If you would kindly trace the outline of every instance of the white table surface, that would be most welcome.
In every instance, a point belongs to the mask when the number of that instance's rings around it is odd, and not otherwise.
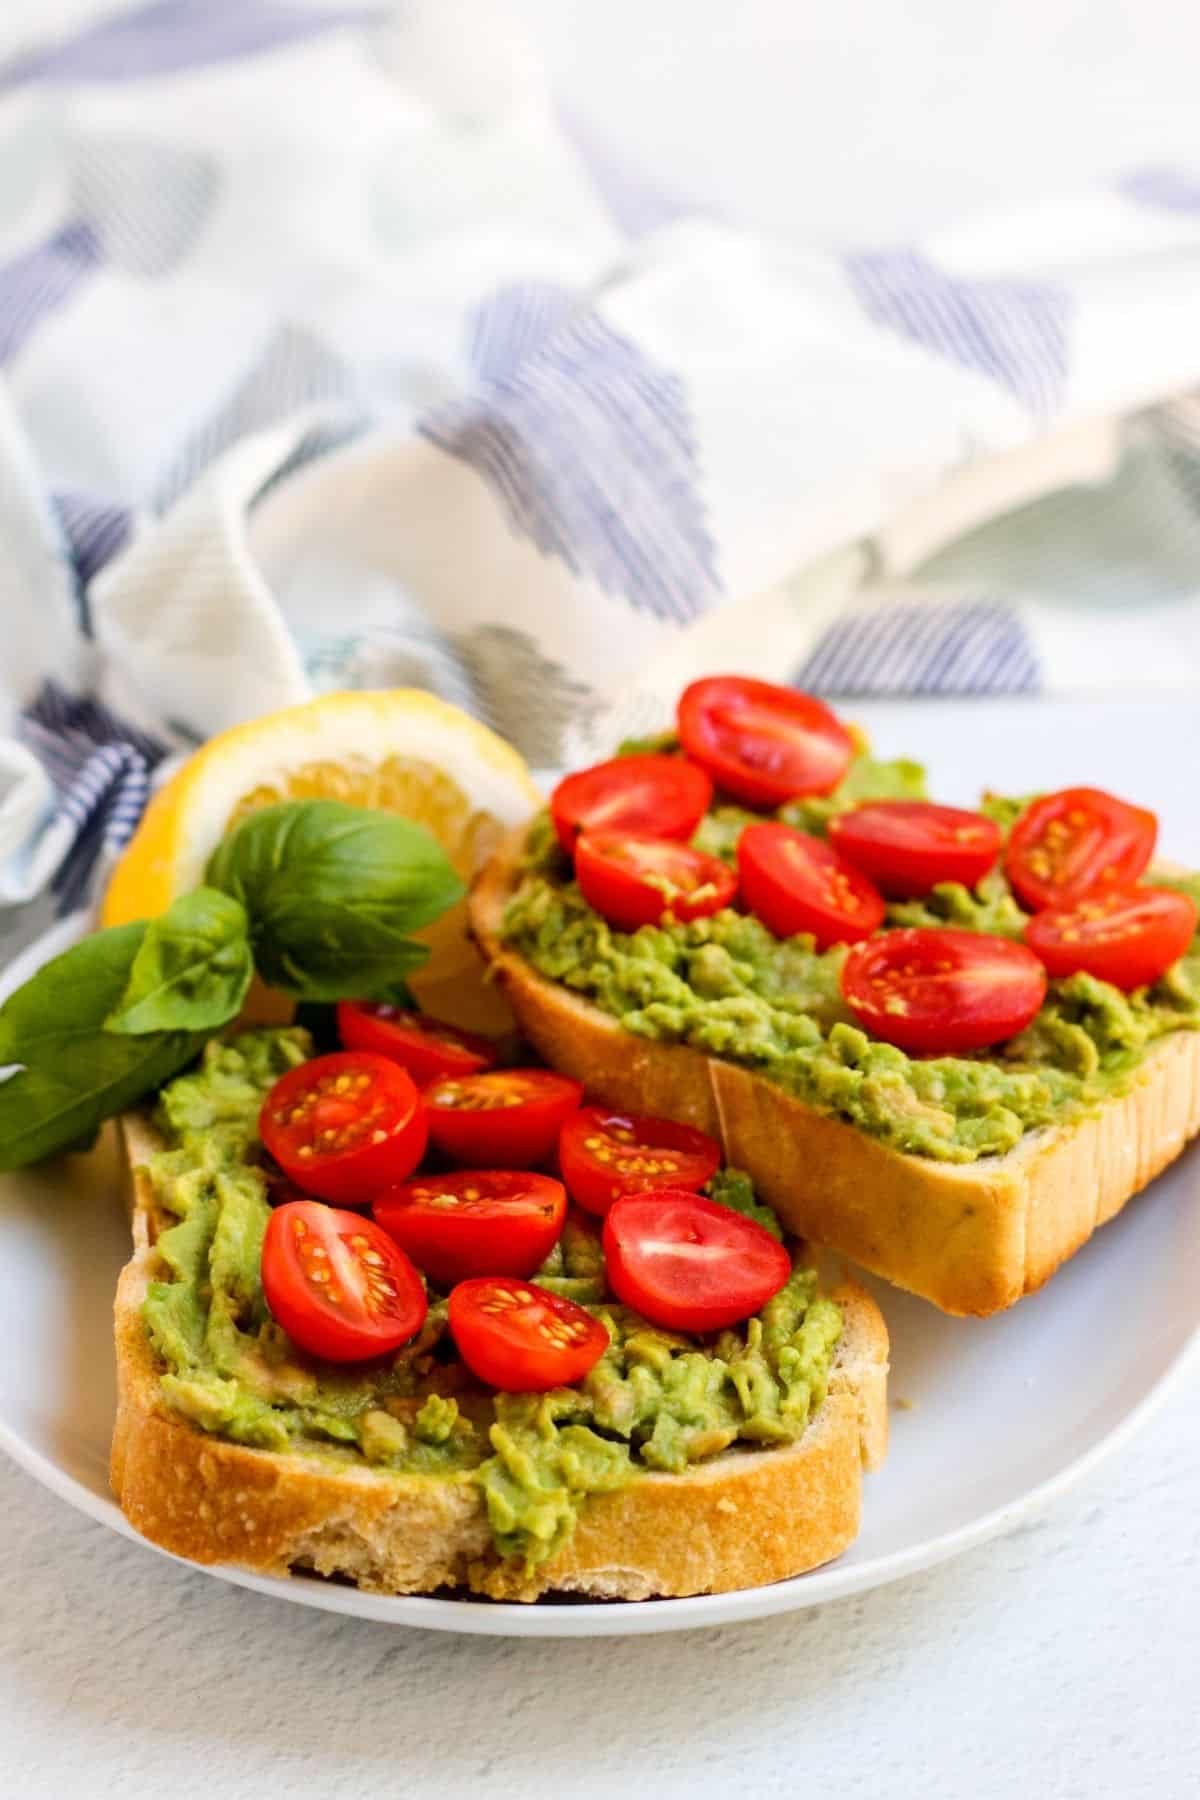
[[[1134,1445],[1035,1522],[941,1569],[812,1613],[721,1630],[637,1641],[516,1643],[399,1631],[305,1611],[173,1566],[80,1517],[0,1461],[0,1793],[28,1800],[356,1799],[386,1795],[591,1796],[623,1787],[662,1796],[830,1794],[1172,1800],[1200,1792],[1199,1368],[1192,1368]],[[1022,0],[999,10],[948,0],[847,0],[825,11],[784,0],[527,1],[520,9],[545,36],[561,88],[593,124],[617,130],[632,157],[653,157],[672,186],[777,231],[866,239],[1036,191],[1037,182],[1200,153],[1195,97],[1197,18],[1193,0]],[[85,0],[7,0],[6,36],[23,9],[40,24],[94,10]],[[1175,777],[1177,831],[1200,813],[1182,768]]]

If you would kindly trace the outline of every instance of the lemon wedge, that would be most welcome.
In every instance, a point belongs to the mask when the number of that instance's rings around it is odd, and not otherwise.
[[[231,728],[204,744],[155,795],[112,877],[102,904],[101,924],[114,925],[158,915],[176,896],[201,884],[209,857],[223,835],[254,809],[290,799],[329,798],[395,812],[425,827],[437,840],[461,877],[469,882],[506,832],[526,821],[541,801],[520,754],[494,733],[458,708],[421,690],[331,693]],[[434,1015],[477,1029],[500,1031],[512,1024],[501,996],[483,984],[483,963],[467,935],[465,904],[460,904],[418,935],[431,946],[431,959],[411,982],[421,1004]]]

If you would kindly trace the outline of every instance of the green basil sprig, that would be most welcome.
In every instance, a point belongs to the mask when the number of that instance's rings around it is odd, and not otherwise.
[[[250,814],[223,840],[207,866],[206,881],[239,900],[248,913],[255,965],[265,982],[308,1002],[390,998],[407,976],[427,959],[428,951],[409,934],[434,920],[462,897],[466,889],[436,841],[425,830],[396,815],[325,800],[281,803]]]
[[[429,954],[411,935],[460,900],[465,888],[434,839],[414,824],[386,813],[316,800],[284,803],[251,815],[224,841],[209,863],[208,885],[177,899],[159,919],[97,932],[43,967],[0,1007],[0,1072],[0,1120],[0,1168],[16,1168],[89,1140],[102,1122],[153,1092],[195,1057],[205,1041],[238,1014],[256,967],[266,981],[306,1003],[408,995],[404,980]]]
[[[102,1022],[120,1005],[148,928],[141,923],[113,928],[86,939],[44,966],[0,1007],[0,1066],[20,1065],[15,1073],[0,1079],[0,1168],[16,1168],[89,1140],[103,1120],[134,1104],[170,1078],[196,1056],[208,1033],[185,1030],[158,1030],[134,1036],[105,1031]]]

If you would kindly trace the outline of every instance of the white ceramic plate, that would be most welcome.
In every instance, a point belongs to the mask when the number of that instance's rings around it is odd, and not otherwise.
[[[1068,1264],[1041,1293],[991,1321],[956,1321],[867,1277],[886,1315],[893,1343],[891,1452],[884,1469],[866,1481],[863,1527],[858,1541],[837,1563],[796,1580],[727,1595],[631,1604],[564,1603],[531,1607],[438,1599],[375,1596],[315,1579],[276,1580],[220,1567],[213,1574],[286,1599],[388,1623],[514,1636],[580,1636],[680,1629],[784,1612],[864,1589],[941,1561],[1002,1531],[1051,1498],[1122,1442],[1158,1399],[1200,1332],[1200,1205],[1200,1149],[1197,1145]],[[129,1249],[113,1148],[106,1140],[92,1156],[0,1178],[0,1446],[53,1492],[118,1532],[134,1536],[108,1494],[107,1461],[114,1402],[111,1313],[116,1277]],[[1191,723],[1184,708],[1049,707],[995,703],[966,712],[961,706],[859,708],[883,749],[916,753],[953,775],[939,786],[945,799],[968,799],[999,768],[1014,790],[1086,778],[1163,806],[1166,851],[1186,859],[1188,843],[1200,847],[1200,800],[1179,777],[1177,747]],[[7,973],[6,989],[72,935],[67,926]]]

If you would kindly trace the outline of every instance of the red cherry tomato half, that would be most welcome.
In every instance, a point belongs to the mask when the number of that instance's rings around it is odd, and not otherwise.
[[[664,1188],[695,1190],[703,1186],[721,1165],[720,1143],[697,1129],[662,1118],[618,1113],[602,1107],[585,1106],[568,1120],[559,1136],[559,1170],[575,1202],[590,1213],[604,1214],[616,1199],[627,1193]]]
[[[684,922],[711,914],[730,904],[738,890],[735,873],[719,859],[672,840],[617,834],[589,834],[581,838],[576,846],[575,871],[580,890],[589,904],[616,928],[630,933],[645,924],[657,924],[668,912],[675,921]]]
[[[787,1282],[792,1268],[787,1250],[764,1227],[705,1197],[687,1192],[661,1190],[622,1197],[611,1206],[605,1218],[603,1241],[609,1284],[619,1299],[655,1323],[684,1332],[711,1332],[752,1316]]]
[[[822,701],[800,692],[754,679],[727,676],[696,681],[685,690],[678,705],[678,731],[686,754],[707,769],[720,789],[752,807],[775,807],[796,796],[830,793],[844,776],[856,751],[852,738],[834,714]]]
[[[1098,892],[1066,907],[1044,909],[1029,920],[1024,940],[1054,978],[1084,972],[1126,991],[1155,982],[1186,952],[1196,932],[1198,911],[1195,901],[1185,894],[1147,886],[1115,892]]]
[[[266,1148],[285,1173],[306,1192],[335,1203],[364,1204],[382,1188],[407,1176],[422,1158],[428,1140],[423,1102],[407,1072],[389,1058],[365,1052],[345,1051],[319,1057],[290,1070],[270,1089],[259,1115],[259,1134]]]
[[[827,829],[831,845],[875,883],[885,895],[901,897],[926,895],[939,882],[956,882],[972,888],[995,864],[1001,845],[1000,827],[982,814],[925,802],[894,800],[867,803],[832,819]]]
[[[1033,802],[1011,830],[1005,862],[1006,873],[1020,902],[1031,911],[1070,904],[1098,887],[1125,888],[1135,882],[1149,865],[1157,837],[1156,814],[1093,788],[1073,788],[1047,795]]]
[[[449,1159],[472,1168],[525,1169],[548,1160],[555,1148],[564,1122],[578,1107],[582,1094],[582,1083],[547,1070],[534,1068],[491,1071],[437,1082],[424,1091],[431,1140]]]
[[[858,1020],[869,1032],[911,1053],[954,1053],[986,1047],[1018,1034],[1036,1017],[1046,993],[1046,972],[1034,954],[1022,944],[998,937],[951,928],[919,928],[890,931],[850,949],[840,978],[843,996]]]
[[[419,1275],[401,1248],[371,1221],[359,1215],[308,1200],[283,1204],[271,1214],[263,1241],[261,1282],[272,1315],[295,1342],[312,1354],[338,1363],[363,1360],[393,1352],[417,1333],[427,1314],[427,1298]]]
[[[582,831],[624,832],[673,839],[690,839],[707,810],[712,798],[712,783],[704,769],[678,756],[640,755],[619,757],[567,776],[558,784],[551,797],[551,814],[560,845],[571,855]]]
[[[504,1277],[485,1277],[460,1283],[449,1295],[448,1316],[450,1329],[464,1362],[478,1378],[496,1388],[510,1392],[544,1391],[581,1380],[600,1358],[610,1343],[606,1328],[578,1304],[529,1282]]]
[[[885,902],[872,882],[828,843],[775,821],[747,826],[738,840],[737,857],[742,897],[754,914],[778,937],[785,938],[803,932],[814,936],[818,949],[867,937],[884,922]]]
[[[373,1202],[373,1218],[430,1278],[444,1286],[471,1277],[490,1275],[528,1276],[541,1266],[560,1235],[566,1209],[566,1192],[561,1181],[540,1174],[510,1170],[419,1176],[386,1191]]]
[[[492,1067],[496,1060],[496,1047],[487,1039],[425,1015],[380,1002],[340,1002],[337,1008],[338,1035],[349,1050],[364,1050],[387,1056],[403,1066],[421,1088],[442,1076],[462,1075]]]

